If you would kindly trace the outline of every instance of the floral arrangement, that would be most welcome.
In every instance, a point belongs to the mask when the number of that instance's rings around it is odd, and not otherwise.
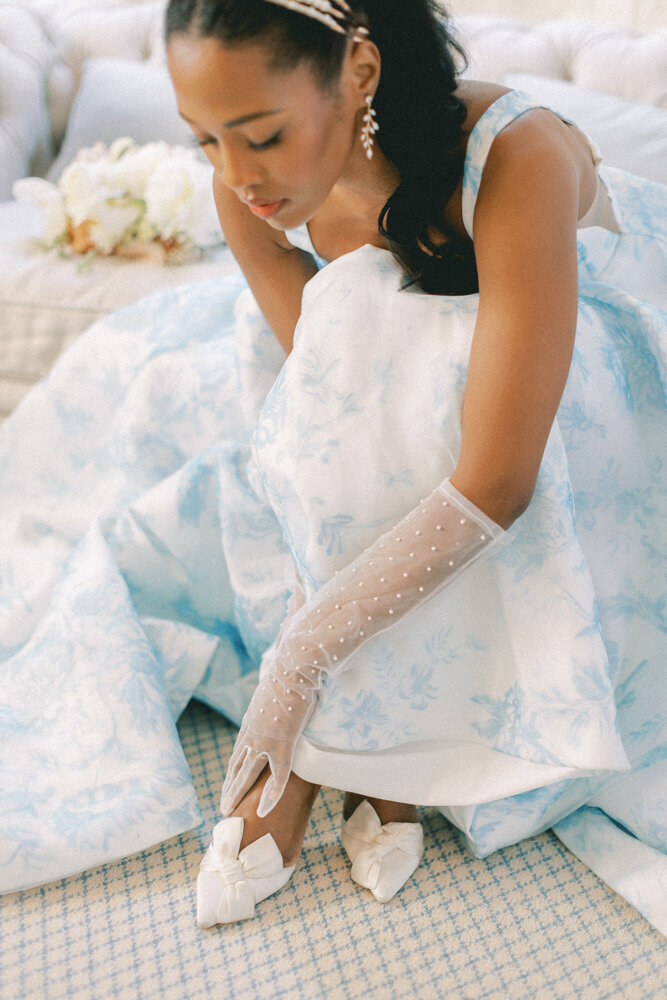
[[[111,255],[154,260],[161,263],[182,263],[197,257],[204,249],[223,242],[211,192],[211,168],[194,149],[156,141],[139,147],[130,138],[120,138],[108,147],[103,143],[80,150],[56,184],[35,177],[16,181],[12,190],[17,199],[38,204],[45,215],[46,227],[41,245],[48,249],[57,249],[62,255]]]

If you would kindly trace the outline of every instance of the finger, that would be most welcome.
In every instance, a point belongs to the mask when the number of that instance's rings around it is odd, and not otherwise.
[[[246,761],[251,748],[245,746],[240,746],[237,744],[230,759],[223,784],[221,795],[224,797],[235,785],[238,779],[239,774]]]
[[[255,757],[248,756],[231,781],[225,781],[222,788],[220,808],[223,815],[227,815],[233,811],[254,782],[257,773],[261,770],[263,763],[258,761]]]
[[[249,764],[252,760],[250,747],[244,746],[234,750],[221,791],[221,809],[224,805],[229,805],[231,800],[236,797],[238,788],[243,781],[244,776],[247,771]]]
[[[262,818],[269,814],[283,795],[290,773],[290,769],[283,766],[274,761],[270,761],[271,775],[265,784],[257,810],[258,817]]]
[[[221,796],[221,812],[226,815],[233,811],[245,795],[252,787],[266,765],[266,755],[248,750],[245,758],[233,780],[228,784],[227,780],[223,785]]]

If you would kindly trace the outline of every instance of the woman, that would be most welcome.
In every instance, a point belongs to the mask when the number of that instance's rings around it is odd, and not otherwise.
[[[215,193],[223,228],[267,321],[289,355],[300,314],[302,340],[322,348],[324,336],[311,334],[327,307],[311,305],[303,286],[315,273],[314,255],[332,261],[364,246],[390,248],[408,279],[434,295],[480,293],[465,387],[460,447],[443,432],[440,443],[442,471],[425,479],[436,491],[413,512],[415,501],[430,492],[411,484],[394,503],[357,501],[357,519],[367,518],[367,528],[328,562],[305,554],[320,513],[313,510],[313,489],[365,490],[345,474],[351,458],[330,461],[324,477],[285,456],[285,430],[307,410],[295,355],[271,399],[279,419],[260,417],[254,454],[271,484],[271,498],[296,557],[309,600],[300,590],[246,714],[223,791],[222,812],[236,811],[241,850],[271,832],[283,858],[273,889],[291,874],[317,785],[302,781],[346,783],[345,771],[356,772],[357,793],[347,812],[366,794],[376,815],[364,805],[346,827],[348,848],[354,828],[361,838],[348,850],[360,871],[359,852],[369,852],[370,824],[400,822],[409,847],[397,840],[393,854],[375,866],[372,884],[378,898],[388,898],[418,863],[420,847],[414,806],[379,797],[410,801],[415,779],[410,773],[374,783],[372,767],[332,764],[333,753],[302,750],[288,779],[299,737],[315,708],[321,682],[352,668],[351,657],[375,635],[394,625],[386,651],[401,619],[415,615],[415,608],[489,550],[529,505],[570,369],[577,318],[577,228],[594,220],[618,228],[589,143],[577,129],[491,85],[456,85],[453,64],[429,4],[266,3],[239,5],[172,1],[167,18],[169,64],[181,111],[215,168]],[[200,877],[200,918],[205,925],[231,916],[212,847]],[[400,356],[420,349],[404,327],[402,344],[367,350],[366,362],[390,360],[409,381],[420,369]],[[527,755],[553,787],[567,755],[536,742]],[[598,757],[590,746],[589,769],[626,769],[623,746],[612,737]],[[363,312],[372,293],[364,290],[349,317],[358,338],[385,338],[384,324],[364,329]],[[531,767],[499,780],[506,793],[534,788],[541,780]],[[425,755],[429,768],[455,766],[456,753],[442,746]],[[363,650],[354,662],[358,694],[373,687]],[[358,257],[358,281],[373,282],[378,253]],[[299,514],[310,521],[310,539],[300,547],[293,524]],[[343,333],[320,365],[334,364],[349,346]],[[414,415],[412,449],[428,430]],[[338,270],[347,296],[356,296],[348,270]],[[385,284],[386,298],[418,308]],[[307,432],[301,427],[291,442],[300,454]],[[324,286],[318,293],[336,310],[336,294]],[[488,158],[474,147],[485,128]],[[606,658],[602,642],[591,654],[599,666]],[[375,308],[382,314],[382,283],[377,281]],[[363,379],[335,382],[353,392]],[[522,655],[509,657],[520,677]],[[261,441],[273,429],[280,443]],[[366,443],[357,439],[350,450],[362,452]],[[429,800],[454,805],[462,800],[443,798]],[[430,605],[440,625],[447,616]],[[394,869],[403,848],[401,875]],[[368,869],[358,880],[370,886]],[[217,837],[233,828],[221,823]]]
[[[102,526],[81,557],[104,538],[155,649],[165,650],[165,619],[222,637],[224,616],[203,585],[228,572],[237,623],[252,665],[270,642],[223,787],[223,813],[199,876],[199,921],[204,926],[246,917],[294,871],[313,798],[322,783],[348,788],[343,838],[355,879],[382,901],[392,897],[418,864],[423,842],[414,803],[439,805],[481,854],[553,825],[596,868],[589,845],[602,816],[606,845],[623,828],[623,851],[639,849],[648,875],[626,893],[649,916],[662,839],[656,813],[659,601],[656,560],[661,463],[656,428],[663,402],[658,366],[660,313],[628,293],[650,300],[663,288],[665,234],[655,231],[665,197],[662,189],[610,171],[602,179],[590,143],[575,127],[502,87],[457,82],[449,41],[428,0],[333,3],[322,0],[171,0],[167,14],[168,61],[181,112],[215,168],[215,195],[225,235],[250,285],[237,304],[235,342],[240,398],[225,374],[235,359],[215,357],[206,399],[173,407],[171,392],[127,435],[122,468],[139,464],[129,450],[166,417],[178,425],[183,456],[125,485],[102,503]],[[245,700],[225,676],[231,651],[205,647],[206,674],[180,684],[235,717]],[[146,317],[152,329],[181,327],[210,344],[213,290]],[[291,598],[285,615],[284,557],[289,561]],[[219,527],[224,552],[205,549]],[[240,417],[229,412],[226,393],[242,402]],[[597,223],[578,250],[576,230]]]

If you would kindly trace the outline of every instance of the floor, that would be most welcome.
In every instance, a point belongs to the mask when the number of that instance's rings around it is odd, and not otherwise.
[[[259,906],[253,920],[200,933],[195,922],[194,882],[200,856],[215,820],[223,767],[233,743],[234,730],[218,715],[199,703],[191,703],[178,725],[205,816],[205,827],[135,856],[43,887],[4,897],[0,904],[0,997],[4,1000],[365,1000],[655,1000],[667,996],[667,950],[662,936],[563,847],[552,833],[539,835],[481,861],[468,854],[456,830],[434,809],[421,810],[427,848],[422,866],[395,899],[383,906],[351,882],[339,839],[341,794],[330,790],[320,794],[309,828],[300,865],[284,891]]]

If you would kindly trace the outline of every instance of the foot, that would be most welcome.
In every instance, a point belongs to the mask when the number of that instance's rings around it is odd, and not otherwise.
[[[284,867],[294,865],[300,854],[309,817],[320,787],[302,779],[292,772],[282,796],[271,812],[263,818],[258,817],[256,812],[264,786],[270,774],[267,767],[231,815],[244,819],[244,825],[241,850],[269,832],[282,855]]]
[[[348,809],[350,814],[343,824],[342,841],[344,849],[352,865],[350,872],[352,880],[361,886],[370,890],[379,902],[388,902],[413,874],[420,862],[423,852],[423,830],[416,816],[416,808],[412,805],[348,795],[345,802],[344,817]],[[376,802],[380,807],[382,816],[376,807]]]
[[[268,768],[244,798],[232,815],[218,823],[214,829],[212,841],[202,860],[197,881],[197,920],[201,928],[243,920],[253,916],[257,904],[283,887],[291,876],[300,852],[309,816],[319,788],[292,774],[281,799],[269,815],[260,820],[256,811],[264,785],[269,776]]]
[[[383,825],[392,822],[399,822],[414,823],[418,822],[417,815],[417,810],[415,805],[365,796],[356,793],[346,792],[343,810],[343,820],[348,820],[355,811],[360,803],[365,799],[372,805]]]

